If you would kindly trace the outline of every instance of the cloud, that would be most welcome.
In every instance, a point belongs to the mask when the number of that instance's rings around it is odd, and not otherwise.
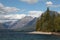
[[[8,7],[4,6],[1,2],[0,5],[0,14],[4,14],[13,12],[17,12],[21,9],[19,9],[15,7]]]
[[[60,7],[60,4],[54,5],[53,2],[49,1],[47,1],[46,4],[48,7],[54,7],[55,8]]]
[[[42,11],[29,11],[28,14],[29,12],[28,16],[37,17],[38,17],[44,12]]]
[[[26,16],[37,17],[38,17],[44,12],[42,11],[28,11],[29,14],[25,15],[27,14],[12,14],[4,15],[0,15],[0,20],[3,20],[8,19],[6,20],[10,19],[8,20],[17,19],[21,19]]]
[[[31,4],[37,3],[38,2],[42,2],[43,1],[43,2],[48,0],[20,0],[20,1],[25,2]]]
[[[14,14],[14,16],[12,15],[11,14],[9,18],[12,19],[21,19],[27,15],[24,14]]]
[[[0,20],[11,19],[9,20],[14,19],[20,19],[26,16],[25,14],[10,14],[8,15],[0,15]]]
[[[46,2],[47,5],[51,5],[54,4],[50,1]]]
[[[5,11],[10,12],[17,12],[21,9],[19,9],[15,7],[5,7],[5,9],[4,7]]]
[[[51,6],[53,3],[51,1],[47,1],[46,4],[47,6]]]
[[[6,15],[0,15],[0,23],[8,22],[12,21],[13,22],[18,20],[16,19],[21,19],[25,17],[27,15],[23,14],[10,14]]]
[[[25,15],[27,14],[10,14],[4,15],[0,15],[0,23],[2,23],[12,21],[17,21],[17,19],[21,19],[25,17],[26,16],[37,17],[38,17],[44,12],[42,11],[28,11],[29,14]]]
[[[26,2],[30,4],[35,3],[36,3],[40,0],[21,0],[22,2]]]

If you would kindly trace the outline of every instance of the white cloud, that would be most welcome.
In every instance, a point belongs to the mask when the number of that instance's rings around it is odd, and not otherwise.
[[[8,15],[0,15],[0,20],[5,19],[20,19],[26,16],[25,14],[10,14]]]
[[[0,15],[0,22],[2,23],[12,21],[17,21],[17,19],[21,19],[25,17],[26,16],[37,17],[38,17],[44,12],[42,11],[28,11],[29,14],[28,15],[24,14],[12,14],[4,15]],[[6,19],[6,20],[5,21],[5,19]],[[8,21],[8,19],[9,19],[9,20]],[[15,20],[12,20],[13,19]]]
[[[29,11],[28,14],[29,12],[28,16],[37,17],[42,16],[40,15],[44,12],[42,11]]]
[[[0,14],[4,14],[12,12],[16,12],[20,10],[21,9],[19,9],[15,7],[8,7],[4,6],[1,2],[0,4]]]
[[[29,14],[28,15],[24,14],[12,14],[4,15],[0,15],[0,20],[1,20],[4,19],[2,20],[9,19],[21,19],[26,16],[38,17],[44,12],[42,11],[28,11]]]
[[[11,14],[10,19],[20,19],[26,16],[25,14],[14,14],[14,16],[12,15]]]
[[[36,3],[40,0],[21,0],[22,2],[26,2],[32,4],[32,3]]]
[[[5,9],[4,7],[5,11],[10,12],[17,12],[21,9],[19,9],[15,7],[5,7]]]
[[[0,23],[2,23],[12,21],[13,22],[18,20],[16,19],[21,19],[25,17],[27,15],[23,14],[9,14],[11,15],[7,14],[9,15],[0,15]]]
[[[60,7],[60,4],[54,5],[53,2],[49,1],[47,1],[46,4],[48,7],[56,7],[54,8],[59,7]]]
[[[50,6],[54,4],[50,1],[47,1],[46,4],[48,6]]]

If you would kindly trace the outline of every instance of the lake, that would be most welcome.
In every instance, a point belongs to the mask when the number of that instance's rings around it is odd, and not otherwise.
[[[27,34],[24,32],[0,32],[0,40],[60,40],[60,36],[49,35],[37,34]]]

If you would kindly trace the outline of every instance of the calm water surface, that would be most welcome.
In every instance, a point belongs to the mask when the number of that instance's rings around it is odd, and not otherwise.
[[[60,36],[48,35],[38,34],[34,35],[36,34],[28,34],[20,32],[0,32],[0,40],[60,40]]]

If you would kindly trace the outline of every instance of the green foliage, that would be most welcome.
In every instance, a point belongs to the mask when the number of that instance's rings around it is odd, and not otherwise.
[[[55,27],[56,31],[60,31],[60,16],[57,16],[55,19]]]
[[[40,20],[38,18],[36,25],[36,31],[40,31]]]
[[[50,13],[50,11],[48,7],[47,10],[43,15],[42,13],[41,18],[37,20],[36,27],[36,31],[40,31],[51,32],[56,31],[54,32],[60,31],[60,15],[56,15],[54,12],[51,16]]]

